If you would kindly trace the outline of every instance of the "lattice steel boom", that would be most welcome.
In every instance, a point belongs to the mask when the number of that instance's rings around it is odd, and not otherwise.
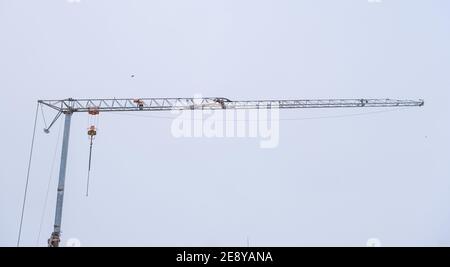
[[[324,108],[352,108],[375,107],[403,107],[424,106],[424,100],[363,99],[338,99],[298,100],[265,100],[233,101],[223,97],[207,97],[205,98],[124,98],[100,99],[75,99],[71,98],[60,100],[39,100],[39,104],[47,106],[57,111],[57,113],[50,125],[44,130],[47,132],[63,113],[65,116],[65,120],[61,156],[57,194],[54,229],[48,241],[50,247],[58,247],[60,242],[62,214],[66,169],[69,140],[71,117],[74,112],[86,112],[90,114],[99,114],[100,112],[157,111],[182,110],[209,110],[232,109],[272,109],[276,108],[285,109]],[[92,131],[96,131],[94,127]]]
[[[204,98],[137,98],[133,99],[129,98],[97,99],[72,99],[72,98],[61,100],[39,100],[39,102],[54,109],[63,113],[72,112],[88,112],[90,108],[98,108],[99,111],[107,112],[108,111],[154,111],[194,109],[199,110],[206,109],[210,110],[225,109],[256,109],[279,108],[283,109],[296,108],[333,108],[356,107],[392,107],[421,106],[424,104],[424,100],[403,100],[381,99],[343,99],[291,100],[258,100],[234,101],[221,97],[208,97]]]

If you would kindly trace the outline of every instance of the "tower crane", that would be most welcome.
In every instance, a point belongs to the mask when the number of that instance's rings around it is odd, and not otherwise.
[[[207,97],[203,98],[140,98],[80,99],[69,98],[60,100],[38,100],[38,104],[46,106],[57,111],[57,114],[49,125],[44,131],[48,133],[53,124],[64,114],[64,125],[57,194],[54,224],[54,228],[48,241],[48,247],[58,247],[60,242],[63,205],[67,161],[71,120],[73,113],[87,113],[91,115],[97,115],[103,112],[158,111],[183,110],[218,110],[241,109],[295,109],[318,108],[339,108],[402,107],[419,107],[424,105],[424,100],[364,99],[320,99],[312,100],[308,99],[298,100],[255,100],[235,101],[222,97]],[[92,138],[96,135],[96,131],[95,127],[90,127],[88,133],[91,138],[91,150],[92,148]]]

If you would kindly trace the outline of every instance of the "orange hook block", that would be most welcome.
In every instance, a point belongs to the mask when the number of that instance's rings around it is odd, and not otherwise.
[[[91,125],[88,129],[88,135],[92,137],[96,135],[97,131],[96,127],[93,125]]]

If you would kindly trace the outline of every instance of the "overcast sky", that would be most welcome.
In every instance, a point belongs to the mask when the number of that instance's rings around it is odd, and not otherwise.
[[[119,114],[100,114],[97,137],[95,141],[89,198],[85,196],[89,143],[86,132],[87,114],[73,114],[62,228],[62,245],[74,237],[84,246],[106,245],[179,246],[246,246],[248,241],[250,246],[365,245],[369,238],[378,238],[383,245],[450,245],[449,89],[450,85],[450,2],[446,0],[383,0],[378,2],[363,0],[312,0],[296,1],[236,0],[218,1],[196,0],[132,1],[0,0],[0,91],[1,95],[0,246],[16,245],[36,101],[42,99],[109,97],[190,97],[197,93],[207,96],[222,96],[234,100],[259,99],[360,98],[425,99],[425,106],[354,116],[346,115],[376,111],[380,109],[281,110],[280,134],[279,147],[272,149],[261,149],[256,138],[174,138],[170,132],[172,119],[141,116],[168,116],[164,113],[133,113],[140,116],[126,116]],[[23,228],[22,245],[45,246],[53,226],[60,141],[58,134],[62,120],[57,122],[48,136],[43,131],[43,121],[40,113]],[[52,114],[47,108],[44,112],[48,124]],[[45,202],[50,177],[50,192]]]

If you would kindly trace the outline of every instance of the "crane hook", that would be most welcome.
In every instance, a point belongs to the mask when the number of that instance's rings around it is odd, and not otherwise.
[[[90,138],[90,147],[89,152],[88,171],[87,181],[86,192],[86,196],[90,195],[89,194],[89,190],[90,174],[91,169],[92,153],[93,142],[94,138],[97,133],[97,130],[95,126],[93,125],[91,125],[88,130],[88,134]]]
[[[97,129],[95,125],[91,124],[88,129],[87,133],[89,137],[90,141],[89,153],[88,170],[87,178],[86,193],[86,198],[89,194],[90,174],[91,168],[92,157],[93,139],[94,141],[96,134],[97,136]],[[99,108],[97,107],[89,107],[88,112],[88,114],[92,117],[99,115]],[[99,120],[92,119],[94,122]]]

